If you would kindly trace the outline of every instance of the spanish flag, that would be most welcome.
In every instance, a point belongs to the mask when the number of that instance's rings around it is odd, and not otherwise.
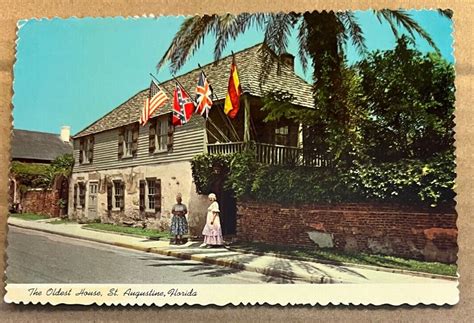
[[[240,96],[242,92],[238,75],[237,68],[235,62],[235,58],[233,58],[231,67],[230,76],[228,84],[228,91],[226,96],[224,108],[224,112],[231,118],[235,118],[239,110],[240,100]]]

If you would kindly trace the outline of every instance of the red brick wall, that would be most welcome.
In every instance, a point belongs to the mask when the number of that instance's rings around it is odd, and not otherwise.
[[[454,263],[457,258],[457,240],[456,215],[453,209],[439,209],[419,208],[382,204],[353,204],[309,205],[294,207],[287,207],[277,204],[243,201],[238,203],[237,222],[237,236],[240,240],[299,246],[318,247],[319,245],[328,247],[328,242],[332,248],[349,252],[356,251],[391,255],[409,258],[450,263]]]
[[[59,192],[56,190],[30,190],[25,193],[21,200],[22,210],[23,213],[35,213],[39,214],[48,215],[51,217],[56,217],[60,215],[60,209],[58,204],[59,198]]]

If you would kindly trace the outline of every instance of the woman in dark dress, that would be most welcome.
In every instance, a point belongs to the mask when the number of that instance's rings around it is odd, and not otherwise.
[[[186,205],[182,203],[182,198],[180,193],[176,197],[177,204],[173,205],[171,213],[173,214],[171,226],[171,232],[175,237],[175,244],[183,244],[183,235],[188,234],[188,224],[186,218],[187,210]]]

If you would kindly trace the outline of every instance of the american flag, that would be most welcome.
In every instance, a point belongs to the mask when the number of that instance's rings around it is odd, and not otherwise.
[[[191,99],[187,93],[182,88],[178,83],[177,83],[174,91],[173,110],[173,125],[183,125],[187,123],[191,117],[191,116],[195,109],[195,103]]]
[[[196,99],[195,97],[196,105],[196,113],[200,114],[207,119],[209,114],[209,110],[211,109],[213,102],[211,98],[212,96],[212,89],[206,78],[205,74],[201,70],[201,73],[199,77],[197,86],[196,91]]]
[[[152,80],[150,85],[149,94],[148,98],[146,98],[145,102],[140,119],[140,124],[145,125],[149,119],[152,114],[159,108],[165,105],[169,100],[167,96],[161,88]]]

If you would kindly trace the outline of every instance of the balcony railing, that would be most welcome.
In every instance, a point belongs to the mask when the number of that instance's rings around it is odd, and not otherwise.
[[[314,151],[310,151],[295,147],[268,144],[264,143],[251,143],[250,145],[253,147],[255,152],[257,161],[262,163],[276,165],[289,165],[300,166],[323,167],[330,167],[331,163],[330,159]],[[232,142],[230,143],[216,143],[207,145],[209,155],[210,154],[230,154],[244,151],[244,142]]]

